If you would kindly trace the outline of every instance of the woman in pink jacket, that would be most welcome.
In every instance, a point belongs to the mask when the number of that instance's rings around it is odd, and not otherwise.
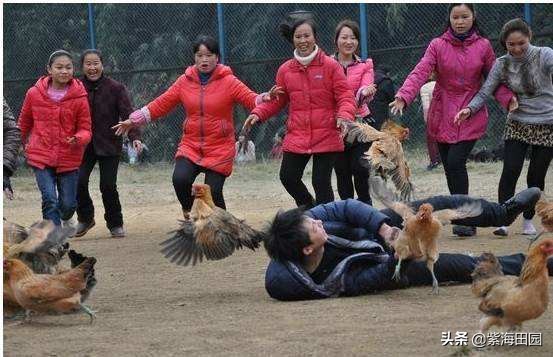
[[[358,55],[360,33],[359,26],[356,22],[349,20],[343,20],[336,27],[334,42],[338,51],[332,56],[342,67],[350,87],[356,97],[357,110],[356,115],[356,120],[373,123],[367,103],[371,100],[375,92],[373,64],[372,59],[362,60]],[[335,163],[338,191],[341,199],[354,198],[354,184],[359,200],[372,205],[369,190],[369,168],[361,164],[362,157],[369,148],[371,143],[360,143],[356,142],[352,144],[346,143],[344,153],[339,153]]]
[[[427,128],[429,136],[437,141],[446,176],[448,187],[451,194],[468,194],[469,184],[466,166],[467,157],[478,139],[483,136],[486,130],[488,115],[486,106],[479,110],[471,119],[458,126],[454,123],[454,118],[458,111],[467,105],[481,87],[482,79],[490,70],[495,60],[495,56],[490,41],[481,35],[477,25],[474,10],[472,4],[451,4],[448,9],[449,23],[446,32],[431,41],[422,59],[408,76],[396,95],[395,101],[390,104],[392,113],[402,113],[404,107],[412,102],[432,71],[436,72],[436,83],[428,113]],[[508,107],[513,94],[504,86],[496,91],[496,98],[504,107]],[[453,233],[460,236],[471,236],[476,234],[476,227],[454,226]]]
[[[335,200],[331,184],[331,176],[337,153],[342,152],[344,147],[340,129],[342,120],[353,120],[356,109],[353,92],[349,87],[343,70],[337,62],[325,54],[316,44],[316,27],[312,18],[308,17],[291,18],[280,26],[281,34],[295,46],[294,57],[280,66],[276,78],[276,83],[284,92],[276,101],[260,104],[251,113],[244,125],[244,130],[249,130],[252,124],[260,120],[265,121],[289,104],[289,112],[283,144],[283,157],[280,170],[280,179],[286,190],[294,199],[297,205],[311,207],[315,204],[327,203]],[[313,157],[312,183],[315,191],[315,201],[302,180],[303,171],[311,157]]]

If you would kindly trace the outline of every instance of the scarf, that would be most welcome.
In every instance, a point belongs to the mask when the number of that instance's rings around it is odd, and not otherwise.
[[[473,27],[468,31],[466,33],[458,34],[450,27],[449,26],[449,30],[452,35],[456,38],[463,42],[465,40],[471,36],[475,31],[474,27]]]
[[[297,49],[294,50],[294,56],[296,60],[304,66],[308,66],[310,64],[317,54],[319,49],[317,45],[315,45],[315,48],[313,52],[309,55],[305,57],[302,57],[298,55]]]

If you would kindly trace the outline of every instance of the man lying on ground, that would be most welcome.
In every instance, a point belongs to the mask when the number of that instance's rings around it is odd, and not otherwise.
[[[390,247],[397,234],[402,222],[401,217],[389,209],[379,210],[359,201],[349,199],[320,205],[306,211],[298,208],[278,213],[271,224],[264,245],[271,260],[266,272],[265,287],[270,296],[279,300],[301,300],[343,296],[356,296],[376,291],[431,284],[433,279],[424,262],[410,261],[402,266],[401,280],[396,282],[392,277],[397,262]],[[485,227],[509,226],[521,212],[536,204],[541,191],[534,187],[521,192],[503,204],[492,203],[483,199],[476,199],[465,195],[437,196],[411,203],[415,210],[424,202],[432,204],[435,210],[459,207],[468,203],[479,201],[483,210],[479,216],[453,221],[452,224]],[[434,269],[438,282],[471,282],[471,274],[479,259],[465,254],[441,253]],[[498,257],[504,273],[508,275],[519,275],[525,257],[523,253]],[[548,260],[549,275],[553,275],[553,259]]]

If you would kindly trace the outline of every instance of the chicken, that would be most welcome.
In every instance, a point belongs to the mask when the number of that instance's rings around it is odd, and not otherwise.
[[[537,236],[531,240],[535,241],[542,235],[547,232],[553,232],[553,202],[548,202],[546,198],[544,193],[542,192],[541,196],[535,206],[535,210],[537,214],[541,220],[542,230]]]
[[[28,229],[19,225],[4,220],[3,230],[4,234],[3,242],[4,258],[17,258],[23,261],[36,273],[46,273],[51,274],[55,272],[58,263],[67,251],[69,246],[66,241],[74,232],[74,228],[68,227],[63,228],[55,226],[53,222],[49,220],[43,220],[35,223]]]
[[[245,247],[255,250],[263,239],[263,233],[255,230],[223,209],[216,207],[212,199],[210,187],[205,184],[194,184],[192,189],[195,197],[190,213],[190,218],[182,221],[180,229],[173,231],[174,235],[160,244],[164,246],[161,251],[171,262],[181,265],[195,264],[202,261],[204,257],[208,260],[219,260],[230,256],[237,249]]]
[[[3,253],[4,259],[11,258],[17,258],[26,264],[34,273],[47,274],[53,274],[58,272],[60,261],[69,248],[69,243],[64,242],[73,233],[73,229],[56,227],[51,221],[46,220],[40,221],[27,228],[21,226],[4,220],[3,231]],[[13,316],[22,311],[22,307],[18,304],[10,287],[7,283],[7,278],[4,273],[3,286],[4,317],[8,317]]]
[[[382,124],[381,129],[382,132],[387,133],[393,136],[401,142],[405,141],[408,138],[409,134],[409,129],[403,126],[398,124],[392,120],[388,119]]]
[[[93,311],[83,303],[90,290],[89,282],[94,273],[95,258],[90,257],[84,259],[82,263],[64,273],[54,275],[48,274],[36,274],[19,259],[4,259],[4,272],[16,302],[26,310],[27,321],[31,319],[31,312],[46,313],[67,313],[83,311],[90,316],[92,322],[95,316]]]
[[[371,178],[370,183],[372,191],[375,195],[384,205],[398,213],[403,219],[403,228],[398,237],[392,244],[396,254],[398,261],[393,277],[396,281],[400,279],[400,272],[402,261],[409,259],[424,260],[428,269],[432,276],[433,284],[432,293],[438,294],[438,282],[433,267],[439,256],[438,239],[442,232],[443,225],[448,224],[453,220],[476,216],[482,213],[481,203],[467,204],[455,209],[446,209],[434,211],[433,206],[427,203],[421,205],[415,214],[413,208],[406,204],[397,200],[394,194],[386,186],[380,178]]]
[[[385,179],[390,177],[396,188],[400,193],[401,200],[409,200],[412,198],[414,187],[410,179],[410,170],[406,161],[401,142],[408,136],[408,129],[402,127],[396,124],[391,121],[387,121],[383,126],[381,132],[367,124],[355,122],[343,122],[346,127],[346,141],[352,143],[357,140],[359,142],[372,142],[371,148],[365,153],[365,157],[372,171],[375,172]]]
[[[549,299],[548,286],[549,281],[547,265],[547,258],[553,255],[553,239],[549,238],[535,243],[530,249],[527,257],[524,263],[519,277],[509,276],[504,276],[498,261],[490,252],[484,256],[475,269],[472,275],[473,280],[472,291],[475,296],[482,299],[479,305],[479,310],[484,313],[479,324],[480,331],[484,333],[492,326],[505,327],[510,331],[520,329],[523,322],[537,318],[547,309]]]

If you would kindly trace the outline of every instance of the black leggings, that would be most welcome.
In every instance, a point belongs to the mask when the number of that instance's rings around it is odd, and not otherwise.
[[[223,196],[223,187],[226,177],[223,175],[214,171],[207,169],[196,164],[184,157],[177,157],[172,179],[174,188],[179,201],[184,211],[190,211],[193,202],[193,198],[191,192],[192,186],[197,176],[202,172],[206,173],[204,183],[210,186],[213,199],[215,205],[226,210],[226,207]]]
[[[545,178],[551,161],[553,157],[553,147],[548,147],[528,144],[524,142],[516,140],[505,140],[505,146],[503,168],[499,184],[498,193],[498,199],[500,204],[513,197],[518,179],[521,173],[526,153],[529,146],[531,146],[530,162],[527,174],[527,183],[528,187],[539,187],[543,192],[545,185]],[[523,214],[524,218],[530,219],[534,216],[535,212],[533,207]]]
[[[469,190],[469,184],[466,166],[467,159],[477,140],[472,140],[470,141],[462,141],[454,144],[442,143],[438,143],[438,147],[443,165],[450,194],[468,194]]]
[[[371,143],[355,143],[351,146],[346,146],[345,152],[337,154],[336,160],[334,168],[336,173],[339,197],[343,200],[350,198],[354,198],[354,185],[358,196],[358,200],[366,203],[372,205],[369,190],[369,177],[370,171],[367,165],[362,164],[364,154],[370,147]]]
[[[298,206],[304,206],[310,208],[317,204],[327,203],[334,201],[334,195],[331,183],[331,175],[336,156],[335,152],[312,154],[300,154],[284,152],[279,174],[281,182],[286,190],[293,198]],[[303,172],[311,156],[313,156],[312,183],[315,193],[316,198],[315,202],[302,180]]]

